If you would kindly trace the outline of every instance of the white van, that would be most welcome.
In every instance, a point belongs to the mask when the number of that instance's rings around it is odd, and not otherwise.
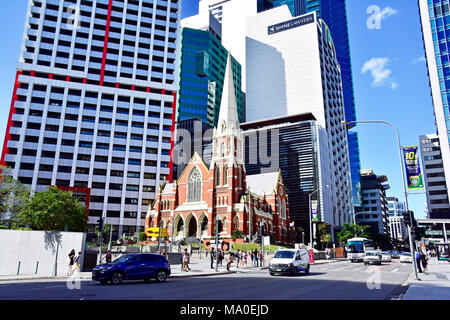
[[[270,275],[281,274],[297,274],[302,271],[309,274],[310,266],[310,261],[309,252],[305,249],[281,249],[276,252],[274,258],[270,262],[269,267],[269,271]]]

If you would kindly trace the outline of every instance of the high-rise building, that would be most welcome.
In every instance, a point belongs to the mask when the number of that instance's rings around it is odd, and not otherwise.
[[[422,31],[432,98],[437,129],[437,136],[433,139],[439,139],[439,144],[441,156],[443,177],[447,187],[450,185],[450,88],[450,57],[448,53],[448,47],[450,44],[450,11],[448,1],[436,0],[418,0],[421,19]],[[450,188],[447,188],[447,205],[450,198]],[[450,214],[448,211],[442,217],[449,218]],[[442,193],[439,198],[442,199]]]
[[[108,224],[118,225],[118,235],[143,230],[148,204],[155,198],[155,189],[165,179],[171,180],[170,152],[173,146],[171,139],[173,130],[177,84],[175,80],[177,33],[180,12],[178,0],[85,0],[29,0],[25,28],[1,162],[12,168],[13,177],[30,186],[35,193],[41,191],[51,184],[68,190],[90,190],[88,232],[93,231],[99,217],[103,216]]]
[[[388,180],[386,176],[377,176],[372,169],[361,170],[362,204],[362,211],[356,215],[356,223],[360,225],[366,225],[370,226],[369,231],[372,235],[379,234],[388,234],[389,230],[388,223],[388,204],[386,194],[386,190],[389,190],[389,185],[385,184]]]
[[[450,205],[447,190],[448,185],[445,178],[444,164],[441,149],[439,136],[434,134],[424,135],[419,137],[422,158],[424,182],[425,183],[427,199],[427,214],[429,219],[442,219],[450,217]]]
[[[405,203],[400,201],[399,200],[398,198],[394,197],[387,197],[388,207],[388,212],[389,216],[393,217],[396,216],[402,216],[404,212],[406,209]]]
[[[285,188],[290,200],[289,204],[291,221],[295,222],[295,228],[302,227],[305,231],[305,238],[309,239],[310,230],[309,203],[309,194],[312,201],[318,200],[318,214],[320,222],[327,222],[331,227],[332,237],[341,224],[336,218],[337,202],[337,196],[331,192],[331,172],[332,164],[329,157],[328,148],[328,136],[326,130],[318,124],[316,118],[310,113],[301,114],[245,123],[240,126],[244,130],[245,146],[245,166],[247,174],[251,175],[272,172],[277,172],[280,168],[283,173]],[[302,241],[301,234],[297,232],[297,241]],[[346,216],[347,222],[352,218]]]
[[[337,196],[334,220],[338,226],[353,216],[351,172],[349,162],[347,131],[345,127],[341,125],[341,121],[345,120],[340,68],[336,58],[333,42],[326,24],[323,20],[317,18],[314,12],[294,19],[286,6],[281,6],[261,13],[248,19],[247,32],[247,104],[246,117],[249,122],[264,120],[301,113],[312,113],[317,120],[317,124],[326,130],[328,141],[328,151],[331,164],[331,192]]]
[[[217,126],[221,100],[225,70],[228,52],[216,37],[211,31],[198,30],[186,27],[181,29],[181,51],[179,73],[179,90],[176,117],[177,121],[191,118],[198,118],[212,126]],[[239,119],[242,123],[244,119],[243,105],[241,87],[241,66],[232,56],[232,65]]]
[[[349,37],[346,6],[345,0],[276,0],[272,1],[264,0],[259,3],[258,12],[263,11],[284,5],[287,5],[292,15],[295,17],[308,13],[315,12],[319,18],[323,19],[329,28],[335,48],[337,59],[339,63],[341,71],[341,77],[344,101],[345,117],[346,121],[356,121],[356,113],[350,51]],[[355,207],[360,207],[360,180],[359,171],[361,170],[358,137],[357,132],[349,132],[348,137],[348,144],[350,159],[350,165],[352,173],[353,203]],[[356,124],[350,124],[349,129],[354,127]]]

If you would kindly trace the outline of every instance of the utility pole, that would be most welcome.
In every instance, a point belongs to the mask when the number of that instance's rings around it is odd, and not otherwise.
[[[161,224],[162,224],[160,220],[158,224],[159,228],[157,229],[159,229],[158,244],[158,254],[161,254],[160,248],[161,240]]]
[[[218,272],[218,236],[219,220],[219,216],[216,216],[216,223],[215,236],[216,252],[216,256],[215,260],[216,264],[215,271]]]
[[[97,260],[98,260],[97,264],[100,264],[101,260],[102,248],[102,243],[103,227],[104,219],[103,221],[103,216],[100,216],[99,221],[98,219],[99,225],[99,255]]]
[[[260,223],[260,232],[261,246],[261,250],[262,256],[261,263],[263,267],[264,265],[264,237],[264,225],[262,221]]]

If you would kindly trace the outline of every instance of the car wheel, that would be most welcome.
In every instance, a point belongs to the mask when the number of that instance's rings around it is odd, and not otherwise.
[[[105,285],[108,283],[108,280],[100,280],[100,284]]]
[[[167,277],[167,272],[163,270],[159,270],[156,275],[156,281],[158,282],[162,282],[166,281]]]
[[[123,281],[124,277],[122,273],[118,272],[115,272],[112,276],[112,283],[115,285],[120,285]]]
[[[268,273],[271,275],[269,276],[274,276],[274,273],[272,272]]]

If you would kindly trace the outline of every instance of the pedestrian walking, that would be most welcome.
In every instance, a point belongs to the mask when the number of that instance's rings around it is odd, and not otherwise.
[[[211,247],[210,253],[211,265],[211,269],[214,269],[214,267],[215,255],[214,249]]]
[[[421,252],[420,255],[420,262],[422,263],[423,273],[428,274],[427,265],[428,264],[427,259],[428,261],[426,254],[423,252]]]
[[[112,261],[112,255],[110,250],[108,250],[104,257],[100,260],[102,261],[105,260],[107,264],[108,263],[111,263]]]
[[[187,270],[186,266],[188,262],[188,256],[187,249],[185,249],[182,254],[182,263],[181,270],[187,272],[189,271]]]
[[[80,270],[80,266],[81,258],[82,253],[80,252],[78,252],[78,254],[74,259],[74,269],[72,273],[72,274],[76,272],[79,274]]]
[[[245,261],[245,266],[248,266],[248,253],[249,252],[245,251],[245,258],[244,263]]]
[[[419,273],[422,273],[421,262],[420,258],[421,254],[419,251],[416,251],[415,253],[415,257],[416,263],[418,270]]]
[[[233,259],[231,251],[228,254],[227,261],[227,265],[226,265],[228,273],[229,272],[231,272],[230,267],[231,269],[231,265],[233,261]]]
[[[191,254],[190,253],[188,250],[187,255],[187,260],[186,267],[188,270],[189,271],[192,269],[189,267]]]
[[[257,249],[255,250],[253,256],[254,254],[254,266],[256,267],[260,266],[258,264],[258,251]]]
[[[236,257],[236,267],[239,268],[240,261],[241,257],[240,250],[237,250]]]
[[[75,254],[75,250],[73,249],[72,249],[69,254],[68,256],[69,258],[69,262],[67,274],[68,276],[72,275],[72,270],[74,263]]]
[[[222,266],[223,258],[224,260],[224,255],[221,249],[219,249],[219,252],[218,261],[220,265],[221,266]]]

